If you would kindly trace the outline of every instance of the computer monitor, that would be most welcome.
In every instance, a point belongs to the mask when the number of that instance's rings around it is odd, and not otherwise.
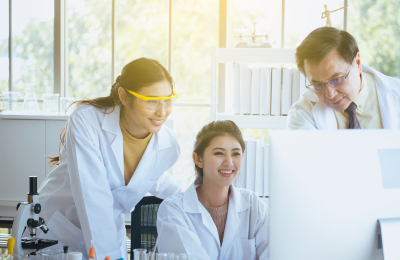
[[[381,218],[400,218],[400,130],[340,130],[338,131],[274,131],[271,136],[271,165],[270,188],[270,260],[370,260],[383,259],[379,238],[380,230],[377,220]]]

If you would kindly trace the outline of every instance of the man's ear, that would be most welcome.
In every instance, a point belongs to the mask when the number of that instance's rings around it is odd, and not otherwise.
[[[196,152],[193,152],[192,157],[194,162],[199,168],[203,168],[203,164],[202,159]]]
[[[362,66],[360,54],[359,51],[355,57],[355,60],[359,74],[363,73],[362,72]]]
[[[126,92],[121,86],[120,88],[119,86],[118,91],[119,98],[122,103],[125,107],[129,107],[130,103],[130,100],[126,93]]]

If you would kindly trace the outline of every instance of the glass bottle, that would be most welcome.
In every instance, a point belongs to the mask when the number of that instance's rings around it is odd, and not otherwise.
[[[22,110],[25,111],[27,111],[38,112],[39,110],[38,104],[35,92],[34,91],[34,84],[27,84],[25,96]]]

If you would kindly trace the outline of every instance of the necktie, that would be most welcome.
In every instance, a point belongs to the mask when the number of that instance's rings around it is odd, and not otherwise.
[[[351,102],[349,106],[345,110],[345,111],[349,116],[349,124],[348,129],[361,129],[360,123],[359,122],[356,116],[356,112],[357,106],[354,102]]]

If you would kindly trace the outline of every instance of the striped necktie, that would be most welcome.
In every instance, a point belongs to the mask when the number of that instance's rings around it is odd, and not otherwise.
[[[354,102],[351,102],[349,106],[345,110],[345,111],[349,116],[349,124],[348,129],[361,129],[360,123],[359,122],[356,116],[356,112],[357,106]]]

